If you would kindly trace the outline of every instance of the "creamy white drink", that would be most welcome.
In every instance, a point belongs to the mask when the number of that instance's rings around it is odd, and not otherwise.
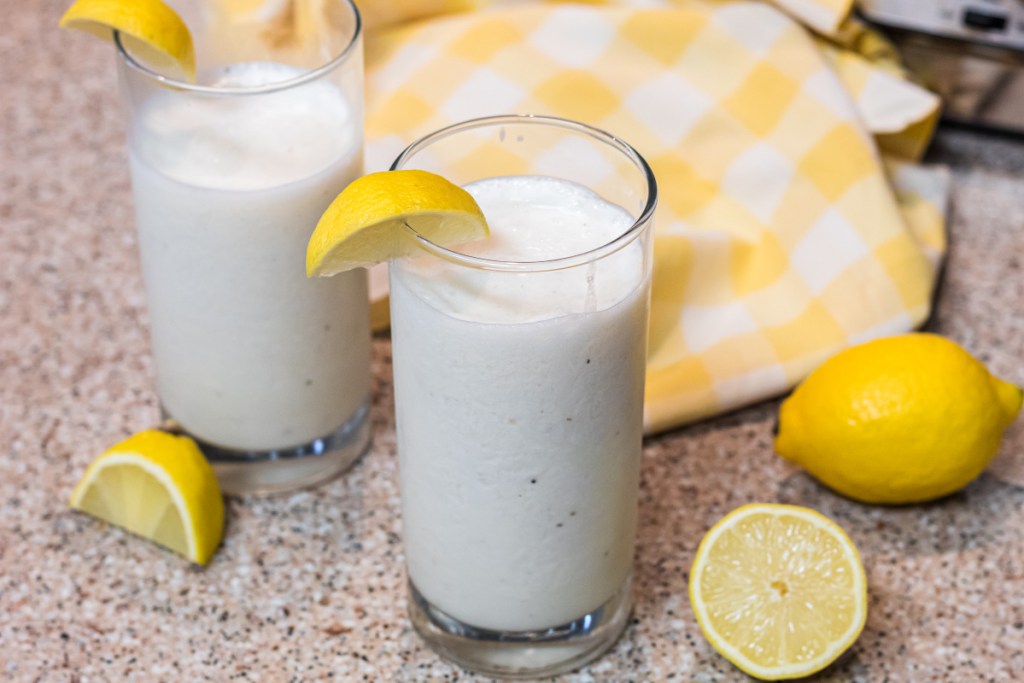
[[[551,272],[509,273],[453,266],[434,254],[398,263],[392,269],[391,294],[393,350],[404,542],[410,580],[428,603],[471,627],[502,631],[528,631],[561,625],[588,614],[613,598],[629,576],[634,548],[649,284],[640,240],[589,264]],[[631,215],[581,186],[550,177],[520,176],[480,180],[465,187],[479,202],[493,233],[486,241],[458,246],[458,252],[504,261],[537,261],[579,254],[614,241],[635,223]]]
[[[329,80],[270,93],[229,98],[180,97],[174,91],[155,93],[133,114],[130,159],[137,223],[160,396],[164,408],[187,432],[219,447],[243,450],[264,450],[291,447],[330,435],[367,401],[370,389],[368,309],[365,271],[348,272],[331,279],[307,280],[304,269],[306,243],[321,213],[344,186],[362,172],[362,122]],[[275,63],[244,63],[226,68],[209,84],[217,88],[250,87],[294,78],[304,71]]]

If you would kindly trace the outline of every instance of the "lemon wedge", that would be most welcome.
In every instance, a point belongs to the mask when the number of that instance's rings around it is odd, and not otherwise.
[[[224,521],[223,500],[214,472],[192,439],[156,430],[148,430],[136,434],[112,447],[94,460],[70,496],[71,507],[149,539],[200,564],[207,564],[221,541]]]
[[[691,603],[701,629],[715,650],[747,674],[763,680],[781,680],[808,676],[828,666],[854,643],[864,627],[867,614],[867,580],[856,546],[837,524],[812,509],[789,505],[753,504],[735,509],[711,528],[700,543],[691,570],[689,585]]]
[[[114,31],[118,31],[122,36],[129,51],[158,70],[175,69],[192,81],[195,76],[195,61],[193,43],[189,30],[176,12],[159,0],[76,0],[60,19],[59,27],[83,31],[110,41]]]
[[[354,181],[338,195],[321,217],[309,241],[306,262],[307,276],[328,276],[358,267],[366,267],[408,254],[414,247],[407,225],[433,243],[448,246],[486,237],[489,233],[485,218],[476,202],[468,192],[438,175],[420,170],[399,170],[369,174]]]

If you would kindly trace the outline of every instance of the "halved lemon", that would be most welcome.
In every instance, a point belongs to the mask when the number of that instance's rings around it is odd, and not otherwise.
[[[306,262],[307,276],[327,276],[360,267],[366,267],[408,254],[415,247],[406,224],[431,242],[445,247],[485,237],[489,234],[486,221],[477,203],[469,193],[441,176],[421,170],[399,170],[369,174],[354,181],[338,195],[321,217],[309,241]]]
[[[831,664],[856,641],[864,626],[867,614],[867,581],[859,553],[847,534],[834,522],[814,510],[797,506],[769,504],[752,504],[735,509],[710,529],[700,544],[691,569],[689,587],[691,603],[701,629],[715,650],[747,674],[765,681],[807,677]]]
[[[195,62],[193,42],[189,30],[177,13],[160,0],[76,0],[60,19],[59,27],[83,31],[109,41],[115,30],[121,33],[130,52],[159,70],[176,69],[191,81],[195,76]]]
[[[222,539],[224,520],[223,500],[214,472],[192,439],[156,430],[147,430],[134,435],[112,447],[94,460],[70,496],[71,507],[149,539],[200,564],[207,564]]]

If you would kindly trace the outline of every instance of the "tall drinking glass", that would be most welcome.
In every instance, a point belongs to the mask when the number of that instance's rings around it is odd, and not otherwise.
[[[474,194],[491,226],[490,238],[452,248],[440,247],[410,229],[414,255],[391,263],[391,320],[403,529],[410,593],[410,616],[417,631],[434,649],[471,670],[499,676],[541,676],[575,668],[603,653],[621,633],[628,619],[642,438],[642,412],[656,184],[648,165],[632,147],[612,135],[578,123],[546,117],[508,116],[468,121],[437,132],[411,145],[393,164],[393,169],[425,169],[446,177]]]
[[[180,1],[175,6],[194,32],[199,70],[195,84],[156,71],[118,35],[120,85],[129,123],[128,148],[137,227],[160,401],[170,423],[196,439],[215,468],[223,489],[232,493],[281,490],[317,483],[345,469],[366,449],[370,437],[367,417],[370,388],[369,332],[366,272],[357,270],[329,279],[306,279],[304,267],[306,244],[321,213],[344,186],[362,172],[363,120],[362,50],[359,14],[350,0],[329,0],[316,6],[324,12],[299,21],[285,2],[280,16],[214,14],[215,4]]]

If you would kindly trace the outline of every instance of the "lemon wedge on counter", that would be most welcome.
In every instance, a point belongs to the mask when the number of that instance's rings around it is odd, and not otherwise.
[[[769,504],[752,504],[735,509],[711,528],[700,543],[691,569],[689,587],[691,604],[704,635],[717,651],[748,675],[764,680],[781,680],[808,676],[828,666],[854,643],[864,627],[867,614],[867,580],[857,549],[845,532],[835,523],[814,510],[797,506]]]
[[[406,224],[431,242],[445,247],[485,237],[489,234],[486,221],[477,203],[468,192],[440,176],[421,170],[398,170],[369,174],[354,181],[341,192],[322,215],[309,241],[307,252],[306,267],[308,276],[328,276],[358,267],[366,267],[408,254],[415,245]]]
[[[71,495],[71,507],[149,539],[200,564],[207,564],[221,541],[224,523],[223,499],[214,472],[193,440],[157,430],[147,430],[139,433],[113,446],[93,461]]]
[[[110,41],[115,30],[121,34],[130,53],[140,58],[158,70],[173,69],[179,71],[190,80],[194,80],[196,70],[193,43],[189,30],[178,14],[160,0],[76,0],[60,19],[59,27],[83,31]]]

